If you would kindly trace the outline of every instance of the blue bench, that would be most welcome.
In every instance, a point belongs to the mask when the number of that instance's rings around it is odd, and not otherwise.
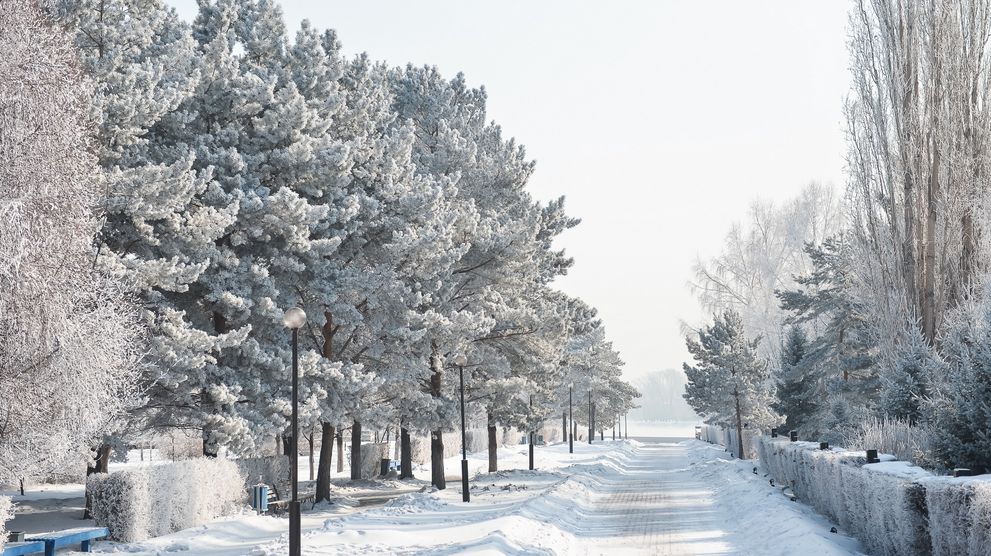
[[[4,544],[3,550],[0,555],[5,556],[19,556],[35,554],[39,554],[45,551],[45,542],[32,540],[31,541],[17,542],[9,542]]]
[[[109,535],[108,529],[104,527],[84,527],[37,535],[30,538],[29,541],[40,541],[44,543],[44,552],[45,556],[55,556],[57,549],[68,546],[79,544],[81,552],[90,552],[90,544],[92,540],[104,538]]]

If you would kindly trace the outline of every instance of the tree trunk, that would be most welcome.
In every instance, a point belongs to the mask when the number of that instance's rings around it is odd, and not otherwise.
[[[283,455],[287,456],[291,456],[292,450],[292,439],[291,435],[285,434],[282,437]]]
[[[922,308],[922,320],[924,337],[930,346],[934,345],[936,326],[935,270],[936,264],[936,235],[939,186],[940,152],[936,149],[933,155],[931,172],[927,192],[927,210],[926,235],[924,261],[925,266],[924,273]]]
[[[326,501],[330,499],[330,487],[331,469],[333,454],[333,447],[335,436],[335,428],[331,425],[327,423],[321,423],[321,442],[319,464],[317,476],[316,491],[316,502]]]
[[[337,460],[337,472],[342,474],[344,467],[344,460],[343,437],[343,431],[339,427],[336,435],[337,449],[338,453]]]
[[[577,439],[577,422],[573,421],[572,421],[571,433],[572,437],[572,441],[578,440]]]
[[[734,387],[735,408],[736,418],[736,426],[738,437],[738,456],[740,459],[744,459],[743,450],[743,439],[742,416],[738,387]]]
[[[568,442],[568,425],[567,412],[562,411],[562,421],[563,425],[562,430],[562,442]]]
[[[309,452],[308,460],[309,466],[309,480],[312,481],[315,479],[315,465],[314,442],[314,431],[311,429],[307,437]]]
[[[604,441],[604,431],[601,427],[599,430],[600,436],[600,441]]]
[[[441,428],[431,431],[431,484],[439,490],[446,489],[446,480],[444,466],[444,443]],[[440,360],[439,347],[433,341],[430,363],[433,372],[430,379],[430,390],[432,397],[437,398],[441,397],[442,389],[442,369]]]
[[[359,480],[362,478],[361,473],[361,423],[355,419],[352,426],[351,437],[351,480]]]
[[[497,441],[497,429],[490,413],[488,416],[487,432],[488,440],[488,472],[496,472],[498,469],[498,463],[497,452],[498,448]]]
[[[401,447],[400,462],[400,479],[413,479],[414,477],[412,466],[411,439],[408,429],[402,427],[400,442]]]
[[[108,473],[109,461],[112,451],[111,445],[107,443],[102,443],[97,447],[93,463],[87,465],[86,477],[98,473]],[[83,519],[92,519],[92,496],[87,488],[85,495],[85,505]],[[22,494],[23,496],[23,479],[21,483]]]

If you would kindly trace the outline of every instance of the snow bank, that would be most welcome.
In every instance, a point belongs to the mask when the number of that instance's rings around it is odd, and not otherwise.
[[[98,524],[109,528],[111,537],[117,540],[128,542],[138,541],[201,525],[219,516],[233,511],[246,500],[245,480],[234,460],[200,458],[103,474],[91,475],[87,482],[87,490],[92,497],[93,516]]]

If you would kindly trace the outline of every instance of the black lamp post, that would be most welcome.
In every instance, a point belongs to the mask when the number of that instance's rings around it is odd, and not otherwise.
[[[534,439],[533,422],[531,421],[529,435],[529,470],[534,470]],[[529,400],[530,408],[532,409],[533,403],[533,397],[531,393]],[[531,418],[532,420],[532,410],[531,412]]]
[[[468,464],[466,454],[466,428],[465,405],[464,376],[464,367],[467,363],[465,356],[462,353],[455,357],[455,364],[459,367],[460,383],[460,397],[462,449],[462,458],[461,465],[463,502],[470,502],[470,494],[468,474]]]
[[[291,343],[292,347],[292,403],[290,464],[291,498],[289,505],[289,544],[289,556],[301,556],[301,523],[300,504],[298,498],[298,385],[299,380],[298,363],[298,330],[306,323],[306,313],[300,308],[294,307],[284,313],[284,325],[292,331]]]
[[[588,395],[588,426],[589,430],[588,439],[588,443],[592,445],[592,438],[594,433],[593,429],[594,425],[593,420],[593,408],[591,398],[591,390],[589,390]]]
[[[573,390],[573,383],[569,383],[569,419],[571,424],[568,426],[568,430],[565,431],[565,434],[568,435],[569,443],[569,453],[573,453],[573,443],[574,439],[573,424],[573,404],[572,400]]]

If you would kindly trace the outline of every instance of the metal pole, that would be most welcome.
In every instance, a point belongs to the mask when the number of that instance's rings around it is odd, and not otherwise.
[[[529,434],[529,470],[534,470],[534,434],[532,421]],[[532,409],[533,402],[532,395],[531,393],[529,402]],[[531,420],[532,418],[532,410],[531,412]]]
[[[569,453],[573,453],[573,443],[574,439],[573,424],[573,412],[572,403],[573,385],[569,385],[569,419],[570,423],[568,429],[565,433],[568,437],[569,441]]]
[[[589,432],[588,439],[588,443],[592,445],[593,430],[592,411],[591,390],[588,393],[588,428]]]
[[[466,429],[465,406],[464,383],[464,366],[459,364],[460,378],[461,419],[462,437],[462,460],[461,464],[462,478],[462,484],[463,502],[470,502],[470,495],[468,475],[468,464],[466,454]]]
[[[290,556],[301,556],[301,525],[300,504],[298,498],[298,382],[299,378],[298,365],[298,328],[292,328],[292,420],[291,424],[292,430],[290,461],[291,487],[291,500],[289,504],[290,514],[290,540],[289,552]]]

